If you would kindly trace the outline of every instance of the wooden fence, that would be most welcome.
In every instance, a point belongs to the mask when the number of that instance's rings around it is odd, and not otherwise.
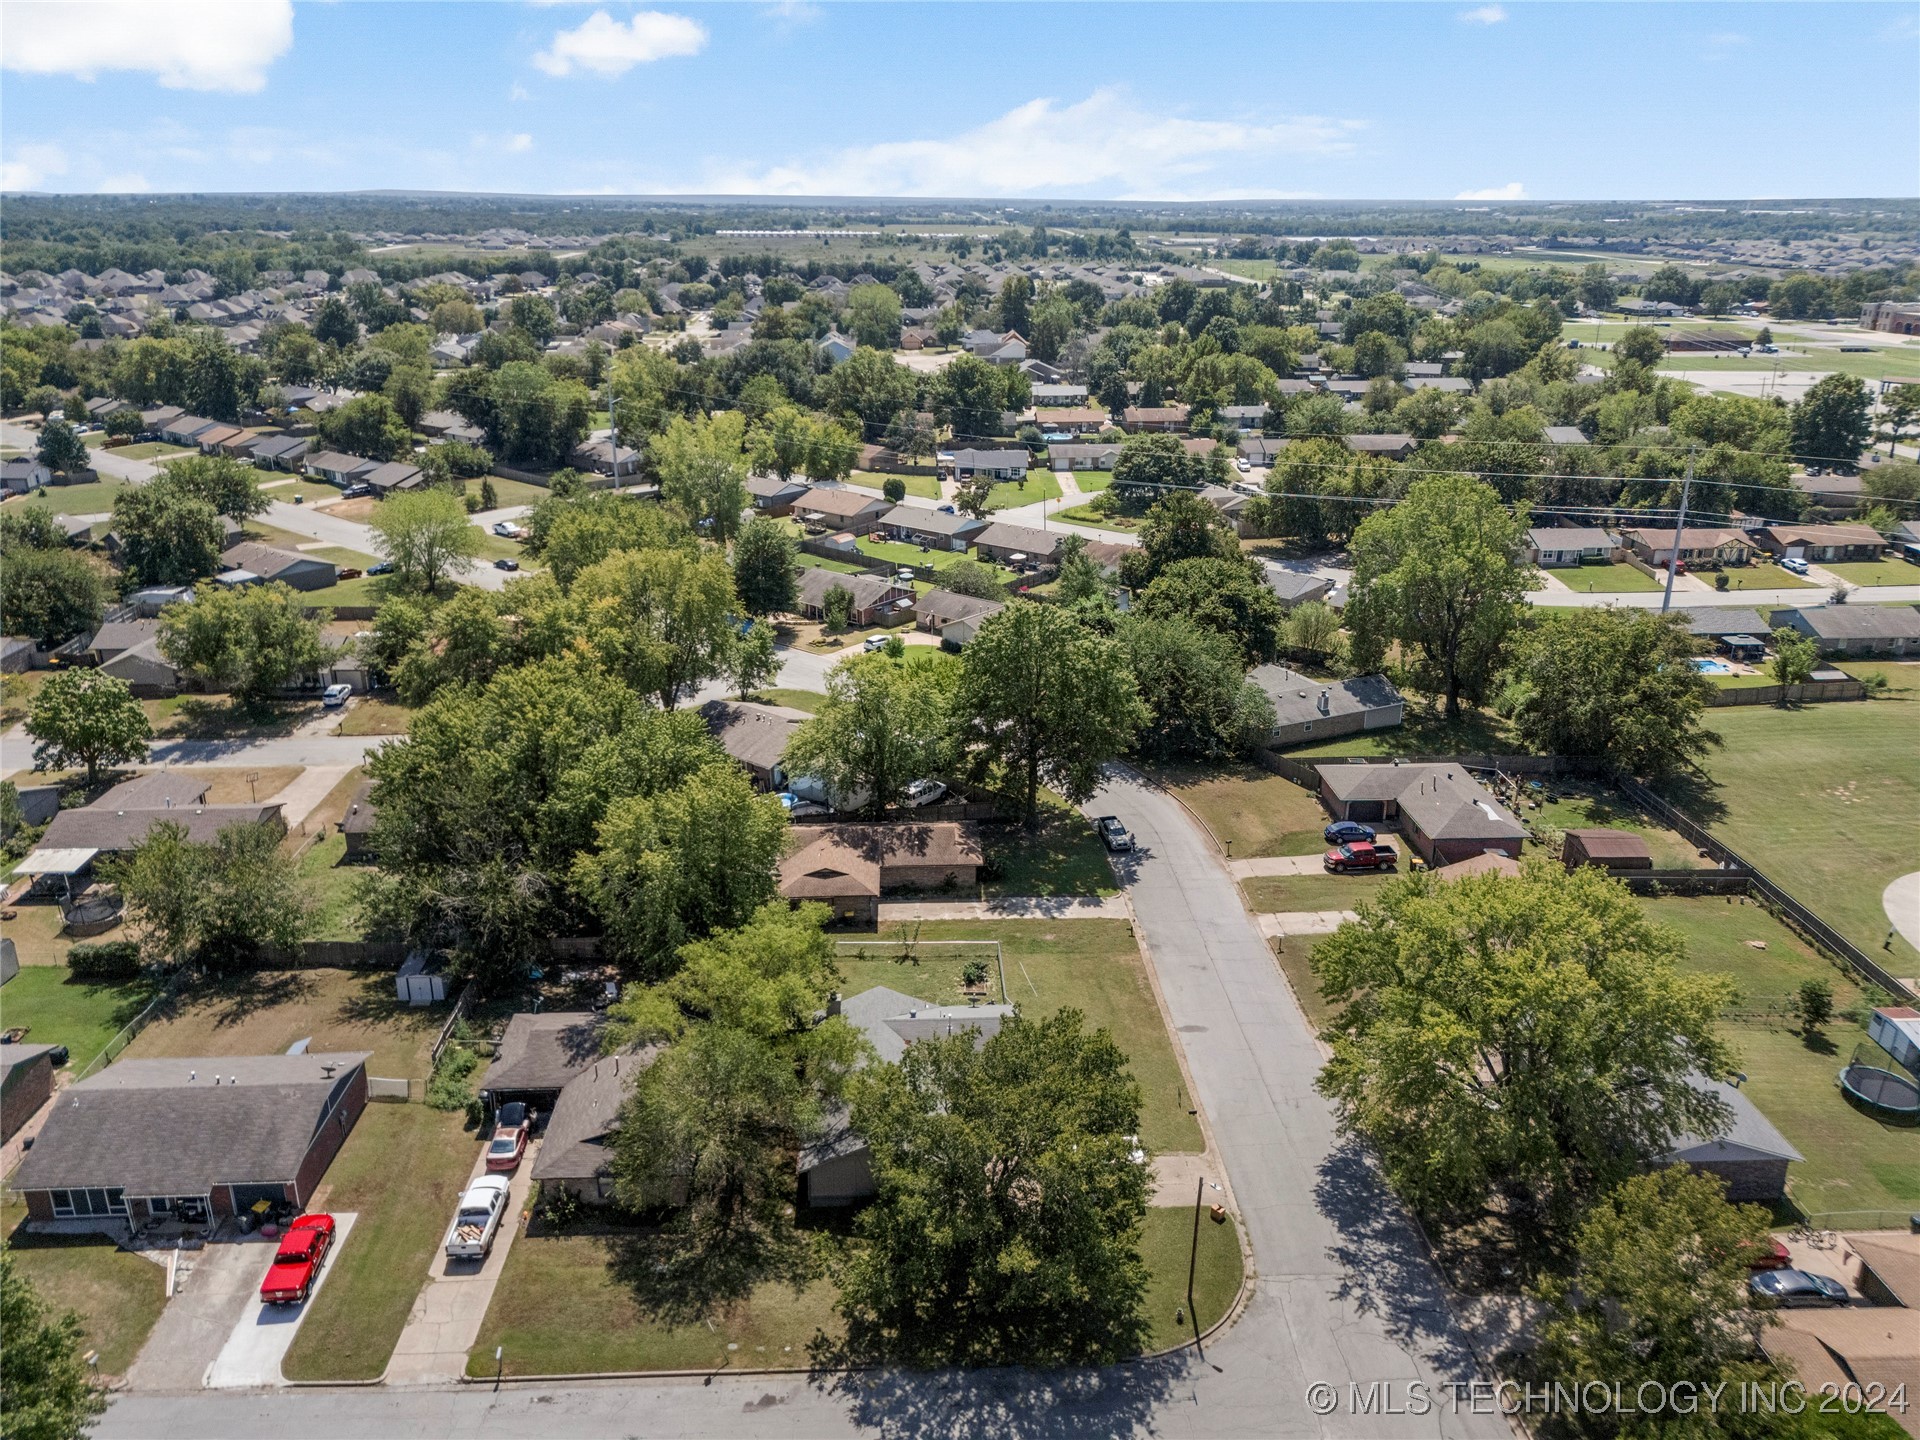
[[[802,553],[839,562],[865,573],[877,573],[892,574],[896,567],[894,562],[877,558],[859,551],[847,551],[828,544],[822,540],[804,537],[798,541],[797,547]]]
[[[1842,681],[1813,681],[1785,686],[1778,684],[1752,687],[1726,688],[1716,686],[1708,703],[1714,707],[1766,705],[1785,703],[1810,703],[1864,700],[1867,694],[1866,686],[1857,678],[1849,677]]]

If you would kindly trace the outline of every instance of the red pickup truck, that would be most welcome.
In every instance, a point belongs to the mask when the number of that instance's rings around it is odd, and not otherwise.
[[[300,1304],[308,1298],[335,1233],[335,1220],[329,1214],[307,1214],[295,1219],[282,1237],[274,1261],[261,1286],[261,1298],[265,1304]]]
[[[1389,870],[1397,866],[1398,854],[1391,845],[1377,841],[1343,844],[1325,852],[1323,864],[1327,871],[1337,873],[1353,871]]]

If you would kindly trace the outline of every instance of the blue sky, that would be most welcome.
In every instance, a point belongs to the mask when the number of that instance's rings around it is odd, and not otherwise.
[[[1214,199],[1225,197],[1627,199],[1914,195],[1920,187],[1920,5],[1900,4],[1435,3],[1431,4],[844,4],[290,3],[284,0],[9,0],[0,51],[0,185],[7,189],[203,191],[400,189],[553,192]]]

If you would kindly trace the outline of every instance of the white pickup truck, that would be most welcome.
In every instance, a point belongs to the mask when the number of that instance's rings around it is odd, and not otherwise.
[[[507,1209],[510,1186],[510,1177],[499,1175],[483,1175],[469,1186],[461,1198],[458,1210],[445,1241],[445,1253],[449,1259],[484,1259],[489,1253]]]

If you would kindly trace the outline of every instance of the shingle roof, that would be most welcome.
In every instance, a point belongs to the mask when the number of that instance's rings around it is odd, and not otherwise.
[[[799,726],[810,718],[806,712],[790,708],[716,699],[702,705],[699,712],[713,735],[733,758],[754,769],[770,771],[779,763],[786,746]]]
[[[806,606],[823,606],[826,597],[836,585],[847,590],[853,596],[855,610],[864,610],[883,602],[896,590],[904,597],[910,592],[887,577],[870,574],[846,574],[817,567],[802,570],[796,584],[796,604]]]
[[[132,1196],[197,1194],[223,1183],[284,1183],[294,1179],[322,1120],[370,1056],[366,1051],[316,1054],[120,1060],[94,1076],[67,1087],[13,1181],[14,1189],[122,1187]]]
[[[1825,639],[1920,639],[1920,611],[1911,606],[1895,605],[1846,604],[1815,606],[1775,612],[1775,619],[1796,614],[1802,618],[1815,636]]]
[[[881,523],[890,527],[908,530],[917,533],[952,537],[983,529],[987,523],[970,515],[944,512],[927,506],[900,504],[881,517]]]
[[[973,867],[982,863],[982,851],[972,826],[948,822],[864,826],[838,825],[816,827],[815,837],[779,865],[779,892],[790,899],[833,898],[851,895],[877,895],[888,882],[888,865],[923,867]]]
[[[1773,628],[1756,610],[1748,608],[1718,607],[1675,608],[1669,613],[1684,617],[1688,633],[1697,636],[1753,635],[1758,636],[1770,635]]]
[[[1744,1158],[1734,1151],[1745,1151],[1755,1155],[1798,1161],[1805,1159],[1742,1091],[1729,1084],[1695,1075],[1689,1080],[1695,1089],[1713,1095],[1728,1106],[1730,1113],[1725,1127],[1710,1138],[1689,1134],[1677,1138],[1674,1147],[1665,1158],[1674,1161],[1690,1160],[1695,1162]]]
[[[246,570],[270,580],[291,570],[318,567],[334,568],[330,563],[296,551],[290,551],[258,542],[243,541],[222,552],[220,561],[229,567]]]
[[[369,780],[361,783],[352,795],[347,812],[340,823],[343,834],[365,834],[373,829],[377,813],[370,797],[373,782]]]
[[[1335,798],[1344,801],[1391,800],[1415,820],[1421,832],[1434,839],[1519,839],[1526,833],[1520,821],[1456,764],[1444,763],[1423,764],[1353,764],[1322,766],[1320,772],[1322,783]]]
[[[1061,532],[1045,531],[1006,522],[995,522],[975,537],[975,546],[992,546],[1042,556],[1051,556],[1057,551],[1062,539]]]
[[[601,1056],[599,1037],[605,1019],[593,1012],[516,1013],[511,1018],[480,1087],[489,1091],[559,1090]]]
[[[917,597],[915,609],[918,617],[936,627],[958,619],[980,619],[997,613],[1005,608],[1005,602],[962,594],[936,587]]]
[[[875,509],[892,507],[886,501],[851,490],[812,487],[796,501],[796,509],[836,519],[850,519],[863,516]]]
[[[64,811],[54,817],[38,844],[44,849],[78,848],[109,852],[129,851],[139,844],[154,826],[168,822],[183,827],[191,843],[211,842],[220,831],[237,824],[251,824],[280,818],[280,804],[264,804],[107,810],[98,805]]]
[[[534,1181],[591,1179],[605,1172],[611,1159],[611,1141],[622,1105],[636,1077],[654,1062],[660,1052],[657,1046],[649,1046],[637,1052],[599,1058],[564,1084],[545,1128],[541,1149],[532,1171]]]
[[[170,806],[197,806],[203,801],[210,787],[209,781],[169,770],[160,770],[116,784],[87,807],[113,811],[164,808]]]

